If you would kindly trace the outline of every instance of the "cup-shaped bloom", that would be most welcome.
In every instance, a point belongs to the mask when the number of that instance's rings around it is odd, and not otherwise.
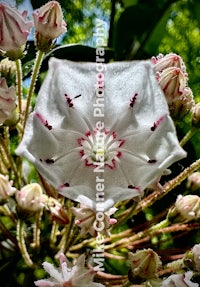
[[[49,2],[48,2],[33,13],[34,24],[35,28],[35,35],[36,45],[38,49],[43,51],[46,52],[51,46],[53,40],[57,38],[67,30],[65,21],[63,20],[63,16],[60,4],[56,1],[51,1]]]
[[[0,81],[0,124],[2,124],[7,120],[12,118],[14,111],[16,107],[16,94],[14,86],[8,87],[7,83],[5,78],[1,78]]]
[[[0,203],[4,202],[6,200],[16,192],[16,188],[12,186],[12,181],[9,180],[8,176],[3,176],[5,175],[0,174]]]
[[[40,185],[36,183],[30,183],[32,184],[28,184],[25,186],[20,190],[16,192],[16,199],[18,206],[19,210],[23,212],[26,211],[30,213],[34,213],[38,212],[43,209],[46,200],[46,196],[43,194],[42,189]]]
[[[84,204],[93,209],[97,206],[100,211],[107,210],[119,201],[132,198],[136,200],[141,198],[146,187],[155,182],[172,163],[186,156],[177,139],[174,125],[168,113],[168,107],[164,96],[154,76],[150,61],[101,64],[101,73],[96,63],[78,63],[52,58],[47,76],[40,90],[35,108],[28,120],[23,139],[16,152],[31,161],[42,175],[64,196]]]
[[[151,249],[142,249],[144,250],[139,250],[135,253],[129,253],[129,258],[131,270],[130,268],[129,276],[130,280],[132,279],[134,283],[135,278],[136,279],[143,279],[145,280],[150,279],[157,278],[157,273],[159,269],[160,269],[162,264],[159,258],[158,254]]]
[[[27,13],[25,10],[22,14],[16,8],[12,7],[11,7],[5,3],[0,3],[0,49],[4,52],[8,52],[9,56],[13,56],[15,58],[13,59],[20,58],[23,54],[23,47],[27,41],[27,38],[30,32],[30,28],[33,26],[33,23],[29,21],[26,21]]]
[[[174,274],[170,276],[162,282],[161,287],[199,287],[199,284],[191,281],[193,274],[193,272],[191,271],[189,271],[183,274]]]
[[[36,286],[41,287],[43,286],[48,287],[80,287],[84,286],[93,287],[103,287],[104,285],[97,283],[93,282],[93,279],[96,273],[95,271],[91,270],[85,268],[85,256],[81,255],[77,260],[76,264],[74,265],[71,264],[61,252],[60,257],[60,268],[55,267],[51,264],[47,262],[43,262],[43,267],[45,271],[49,273],[51,277],[49,279],[45,279],[39,280],[34,282]]]

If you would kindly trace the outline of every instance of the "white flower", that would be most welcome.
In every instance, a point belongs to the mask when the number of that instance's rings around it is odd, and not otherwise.
[[[43,287],[87,287],[85,286],[92,287],[103,287],[103,285],[99,283],[96,283],[92,282],[93,279],[96,272],[92,270],[87,269],[84,267],[85,261],[85,255],[82,255],[78,258],[75,266],[73,266],[69,263],[64,255],[65,254],[60,254],[60,268],[56,268],[51,264],[47,262],[44,262],[43,265],[45,271],[49,273],[51,277],[49,279],[39,280],[34,282],[36,286]]]
[[[199,284],[197,283],[192,282],[191,280],[193,273],[194,272],[189,271],[184,274],[174,274],[170,276],[162,282],[161,287],[199,287]]]
[[[62,194],[75,201],[82,202],[93,210],[98,202],[99,211],[107,210],[119,201],[132,198],[139,199],[143,196],[143,190],[158,179],[169,166],[176,161],[186,156],[186,154],[179,145],[173,123],[169,115],[168,107],[164,96],[154,76],[152,66],[149,61],[134,62],[120,62],[105,64],[103,72],[98,72],[96,63],[74,63],[69,61],[51,58],[48,74],[40,90],[34,112],[30,116],[25,131],[24,137],[16,152],[31,161],[42,175]]]

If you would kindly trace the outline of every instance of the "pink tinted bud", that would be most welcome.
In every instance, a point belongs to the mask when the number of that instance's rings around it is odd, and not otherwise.
[[[156,78],[160,86],[164,93],[170,110],[170,114],[173,118],[177,120],[181,120],[192,108],[194,106],[194,102],[193,95],[191,90],[188,86],[188,75],[186,72],[186,68],[184,62],[180,56],[173,53],[171,53],[164,56],[160,54],[156,57],[152,57],[152,62],[154,65],[154,70]]]
[[[166,97],[168,103],[170,103],[174,98],[178,97],[182,94],[187,82],[187,81],[183,73],[180,68],[172,67],[168,67],[170,68],[166,68],[163,72],[158,75],[158,81]]]
[[[176,201],[175,205],[177,209],[187,221],[188,220],[199,218],[200,214],[200,197],[196,195],[187,195],[185,196],[179,195]]]
[[[15,89],[13,86],[9,87],[7,85],[5,78],[1,78],[0,81],[0,124],[2,124],[7,120],[11,118],[16,107],[16,102],[15,104],[16,96]]]
[[[36,183],[32,183],[25,186],[19,191],[16,192],[16,200],[20,209],[23,211],[32,212],[30,213],[35,213],[43,209],[46,200],[46,196],[44,195],[43,194],[42,189],[40,185]]]
[[[63,16],[60,4],[56,1],[52,1],[48,2],[33,13],[33,17],[35,26],[35,35],[36,45],[39,50],[46,51],[51,47],[52,43],[53,40],[57,38],[63,33],[67,31],[65,21],[63,20]]]
[[[0,50],[11,53],[14,58],[19,58],[23,55],[22,51],[17,51],[26,43],[28,35],[29,35],[30,29],[33,26],[32,22],[27,22],[26,19],[26,15],[27,15],[24,11],[22,14],[15,8],[11,7],[8,5],[4,3],[0,3]]]
[[[200,216],[200,197],[196,195],[187,195],[185,196],[179,195],[175,203],[175,207],[170,210],[174,211],[172,212],[169,210],[168,216],[169,220],[173,217],[170,218],[170,211],[172,216],[174,214],[176,213],[176,216],[174,221],[172,222],[186,222],[191,220],[198,219]]]
[[[154,67],[155,72],[161,72],[165,69],[171,67],[176,67],[181,69],[184,73],[186,72],[186,68],[184,63],[181,57],[178,55],[174,53],[170,53],[165,55],[161,54],[160,54],[156,57],[152,57],[152,62],[155,66]]]
[[[187,114],[191,111],[194,105],[194,100],[192,91],[189,87],[185,87],[183,91],[181,96],[176,98],[169,104],[169,108],[171,115],[175,118],[180,120],[181,119]]]
[[[193,191],[198,191],[196,190],[200,189],[200,172],[198,171],[196,172],[195,172],[188,176],[187,183],[187,188],[188,188]]]
[[[192,125],[195,127],[199,128],[200,126],[200,103],[198,103],[193,107],[192,112]]]

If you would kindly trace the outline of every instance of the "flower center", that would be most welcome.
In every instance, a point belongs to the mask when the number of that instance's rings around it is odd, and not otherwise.
[[[119,161],[119,159],[122,155],[120,148],[124,143],[125,141],[117,138],[117,135],[115,131],[100,130],[96,129],[97,130],[87,132],[84,137],[78,138],[77,141],[79,145],[81,148],[79,152],[79,153],[86,166],[95,166],[100,162],[104,163],[104,165],[109,167],[112,169],[116,167],[116,161]]]

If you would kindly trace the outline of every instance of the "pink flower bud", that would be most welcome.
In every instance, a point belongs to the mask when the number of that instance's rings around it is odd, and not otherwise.
[[[16,96],[15,89],[13,86],[9,87],[7,85],[5,78],[1,78],[0,81],[0,124],[2,124],[7,120],[11,118],[12,118],[14,110],[16,107],[16,102],[15,104]]]
[[[199,189],[200,189],[200,172],[198,171],[196,172],[195,172],[188,176],[187,183],[187,188],[193,191],[195,191]]]
[[[156,57],[152,57],[152,62],[154,65],[154,71],[159,84],[165,95],[169,108],[171,116],[175,119],[179,120],[183,118],[192,108],[194,106],[194,102],[193,95],[191,90],[188,86],[188,75],[186,72],[186,68],[184,63],[181,57],[175,54],[171,53],[164,56],[161,54]]]
[[[192,125],[195,127],[199,128],[200,126],[200,103],[198,103],[193,107],[192,112]]]
[[[187,195],[185,196],[179,195],[175,203],[175,206],[170,209],[167,216],[168,220],[173,223],[180,222],[187,222],[193,220],[194,220],[200,217],[200,197],[196,195]]]
[[[15,187],[12,187],[12,181],[9,181],[8,176],[3,176],[5,175],[0,174],[0,202],[2,202],[11,196],[15,193],[16,189]]]
[[[26,211],[35,213],[43,209],[45,201],[46,201],[46,197],[47,196],[43,195],[42,189],[40,185],[36,183],[32,183],[25,186],[19,191],[16,192],[16,200],[21,211]]]
[[[64,20],[63,21],[63,16],[62,11],[60,5],[57,1],[52,1],[48,2],[33,13],[33,17],[35,26],[35,33],[36,45],[38,49],[44,51],[48,50],[51,46],[53,40],[59,37],[62,33],[66,32],[66,24]]]
[[[174,53],[170,53],[165,55],[161,54],[160,54],[156,57],[152,57],[152,62],[155,66],[154,67],[155,72],[161,72],[165,69],[171,67],[173,67],[180,68],[187,76],[186,72],[186,68],[184,63],[181,57],[178,55]]]
[[[22,14],[15,8],[11,7],[4,3],[0,3],[0,49],[4,52],[12,52],[13,58],[17,58],[22,56],[22,53],[18,51],[26,43],[28,35],[29,35],[30,29],[33,25],[32,22],[27,22],[26,19],[27,13],[25,10]]]
[[[195,219],[200,217],[200,197],[196,195],[187,195],[185,196],[179,195],[177,198],[175,205],[177,209],[180,213],[186,220],[190,220]]]
[[[181,70],[182,69],[174,67],[171,67],[164,69],[162,72],[156,75],[159,83],[166,97],[168,103],[170,104],[173,100],[173,99],[182,95],[184,88],[186,87],[187,81],[184,74]]]

